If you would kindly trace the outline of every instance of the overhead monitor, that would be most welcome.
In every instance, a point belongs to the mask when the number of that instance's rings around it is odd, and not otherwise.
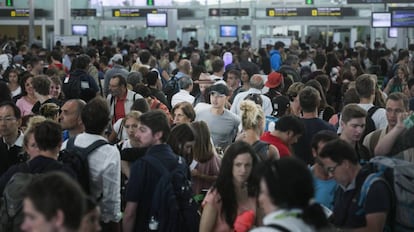
[[[167,21],[167,13],[148,13],[146,19],[147,27],[166,27],[168,26]]]
[[[76,35],[87,36],[88,34],[88,26],[86,25],[72,25],[72,35]]]
[[[398,28],[392,28],[392,27],[388,29],[388,37],[391,38],[397,38],[398,36]]]
[[[372,12],[372,16],[371,19],[372,24],[371,24],[373,28],[382,28],[391,27],[391,13],[389,12]]]
[[[391,21],[391,27],[414,27],[414,8],[410,8],[406,7],[408,8],[390,8],[392,14]]]
[[[238,29],[237,25],[220,25],[220,37],[238,37]]]

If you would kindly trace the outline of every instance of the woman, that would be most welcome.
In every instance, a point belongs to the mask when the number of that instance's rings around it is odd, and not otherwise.
[[[203,210],[200,223],[200,232],[209,232],[213,231],[217,232],[238,231],[248,231],[254,223],[254,219],[256,214],[256,202],[255,197],[257,188],[252,174],[252,170],[255,166],[257,162],[256,154],[251,146],[247,143],[243,141],[237,141],[229,146],[225,152],[219,174],[216,183],[208,192],[202,204]],[[246,219],[246,217],[251,220],[243,220],[242,218]],[[243,224],[248,221],[247,225]]]
[[[195,133],[195,141],[193,149],[193,160],[190,166],[191,173],[192,179],[192,186],[194,194],[199,194],[203,192],[202,191],[210,188],[216,180],[220,170],[221,160],[216,151],[211,141],[210,133],[209,129],[207,125],[204,121],[195,121],[191,125]]]
[[[301,115],[301,108],[299,102],[299,97],[298,97],[300,90],[302,90],[305,86],[303,83],[299,82],[295,82],[288,88],[287,95],[289,99],[290,103],[290,105],[289,114],[300,117]]]
[[[167,140],[167,145],[168,143],[171,147],[174,153],[181,156],[185,158],[187,162],[187,165],[191,163],[193,159],[193,149],[195,140],[195,136],[194,132],[191,127],[188,123],[183,123],[173,127],[169,136]]]
[[[173,124],[177,125],[178,124],[186,123],[190,123],[194,121],[196,115],[193,107],[190,103],[186,102],[181,102],[177,104],[172,108],[171,112],[173,119]]]
[[[127,139],[128,138],[128,134],[124,126],[125,121],[124,119],[126,118],[120,118],[113,124],[111,133],[110,133],[108,137],[108,141],[111,143],[115,143],[118,141],[122,141]],[[144,113],[148,111],[149,111],[149,106],[146,100],[142,98],[138,99],[136,99],[130,109],[130,112],[135,111],[139,111],[140,113]]]
[[[328,222],[324,213],[320,205],[312,202],[314,195],[314,191],[312,175],[306,165],[299,160],[294,158],[286,158],[264,163],[261,175],[260,186],[260,194],[258,200],[266,215],[263,220],[264,226],[252,230],[252,232],[280,231],[303,232],[307,232],[320,231],[327,228]]]
[[[33,75],[29,73],[24,73],[21,79],[21,83],[20,83],[22,90],[22,94],[21,98],[16,101],[16,106],[20,109],[22,117],[23,116],[31,114],[32,114],[32,109],[34,105],[38,100],[36,96],[35,97],[35,92],[33,88],[32,83]]]
[[[57,104],[53,103],[46,103],[42,105],[39,110],[39,114],[43,116],[48,119],[50,119],[56,122],[60,121],[59,120],[59,116],[60,108]]]
[[[51,83],[50,88],[50,93],[49,93],[51,97],[56,99],[60,101],[60,102],[64,102],[65,98],[63,93],[62,90],[62,83],[61,79],[57,76],[51,76],[50,79]]]
[[[394,92],[403,92],[406,90],[407,86],[407,81],[409,76],[406,65],[399,65],[397,69],[394,77],[389,80],[386,86],[383,91],[387,95]]]
[[[15,69],[13,69],[9,71],[8,77],[9,81],[8,86],[11,92],[12,98],[17,96],[21,94],[22,90],[21,86],[19,84],[19,72]]]
[[[242,125],[242,132],[238,138],[246,142],[252,146],[258,156],[259,160],[263,161],[270,159],[275,159],[279,158],[279,153],[276,147],[268,143],[259,140],[261,134],[263,133],[265,120],[264,111],[263,113],[262,107],[250,100],[243,100],[240,104],[240,109],[242,113],[241,117]]]

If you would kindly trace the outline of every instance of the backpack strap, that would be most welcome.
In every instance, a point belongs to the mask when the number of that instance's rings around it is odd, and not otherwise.
[[[367,112],[367,116],[371,117],[372,119],[373,114],[380,108],[382,107],[376,106],[375,105],[371,107]]]
[[[86,157],[96,149],[104,145],[109,144],[108,142],[102,139],[97,140],[85,148],[81,148],[74,145],[74,142],[77,136],[75,136],[70,138],[69,137],[66,147],[67,149],[71,149],[76,148],[80,150],[82,154],[86,156]]]
[[[277,230],[283,232],[290,232],[290,230],[283,226],[276,224],[268,224],[270,225],[266,225],[265,227],[269,227]]]

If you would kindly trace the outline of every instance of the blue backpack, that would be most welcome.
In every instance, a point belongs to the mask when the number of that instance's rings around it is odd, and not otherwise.
[[[198,211],[199,207],[198,203],[193,199],[194,195],[191,186],[191,182],[189,179],[189,172],[188,167],[183,157],[177,156],[177,163],[175,168],[170,171],[156,158],[149,155],[147,155],[141,158],[146,162],[147,162],[161,174],[161,176],[155,188],[151,205],[149,223],[150,230],[153,230],[161,232],[179,232],[183,231],[190,232],[195,232],[199,230],[200,216]]]
[[[369,190],[372,184],[377,181],[384,181],[389,187],[392,193],[393,198],[391,207],[392,209],[388,216],[388,222],[384,231],[397,231],[401,232],[410,231],[414,231],[414,163],[398,159],[378,156],[378,157],[373,158],[362,168],[370,170],[371,174],[369,174],[362,185],[358,201],[358,205],[360,209],[359,213],[363,213],[363,207]]]

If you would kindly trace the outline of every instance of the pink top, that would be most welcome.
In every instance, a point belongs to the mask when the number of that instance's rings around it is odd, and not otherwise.
[[[208,203],[212,205],[217,211],[217,218],[216,223],[214,227],[213,232],[233,232],[234,230],[227,224],[224,216],[221,211],[222,204],[220,195],[219,194],[216,189],[210,189],[205,198],[202,204],[202,208],[203,207]],[[238,216],[246,214],[248,210],[254,214],[256,213],[256,199],[253,197],[249,197],[248,201],[238,206],[238,213],[237,211]],[[235,221],[234,228],[236,228],[245,227],[244,222],[243,220],[239,220],[237,217]]]
[[[29,115],[33,113],[32,112],[33,104],[32,104],[26,100],[24,96],[17,100],[16,105],[20,110],[21,112],[21,116]]]
[[[208,161],[204,163],[199,162],[195,168],[200,174],[211,176],[218,176],[221,163],[221,159],[216,155],[212,155],[214,156]],[[202,179],[198,177],[192,177],[192,184],[193,191],[195,194],[199,194],[203,189],[210,189],[214,181],[210,181]]]

